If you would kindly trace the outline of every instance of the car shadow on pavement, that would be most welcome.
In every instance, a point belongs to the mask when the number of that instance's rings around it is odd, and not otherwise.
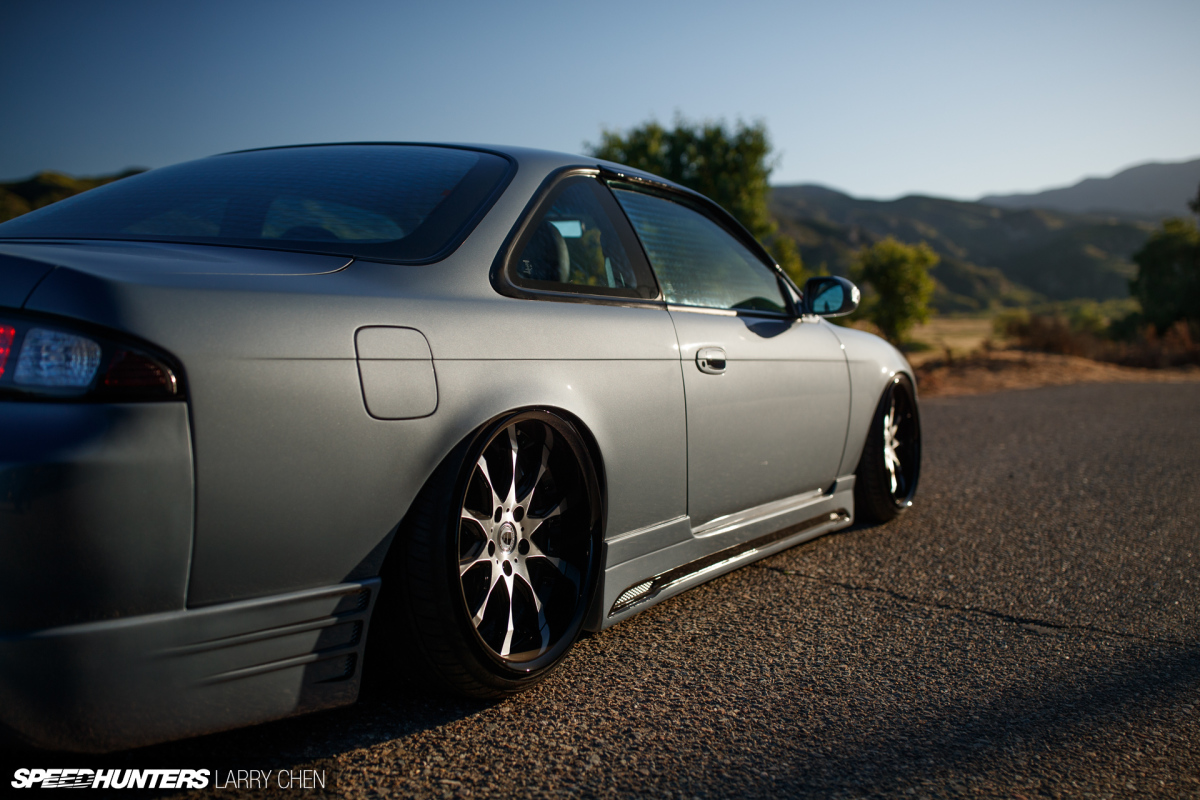
[[[1100,761],[1127,757],[1106,749],[1116,731],[1131,735],[1147,759],[1169,756],[1149,745],[1147,730],[1166,723],[1168,744],[1172,717],[1179,726],[1196,726],[1190,707],[1200,696],[1200,647],[1127,640],[1105,656],[1074,668],[1064,659],[1060,669],[1033,663],[1025,677],[982,704],[954,691],[913,684],[897,698],[895,713],[871,697],[871,687],[861,687],[865,703],[796,715],[792,728],[742,737],[736,727],[720,731],[708,741],[708,759],[685,765],[672,763],[672,753],[647,746],[645,758],[635,764],[607,763],[604,769],[556,777],[573,795],[584,797],[666,795],[690,797],[893,796],[908,788],[966,787],[992,783],[994,793],[1005,794],[1031,780],[1030,797],[1042,771],[1086,771]],[[461,700],[417,688],[371,685],[356,706],[101,758],[106,766],[207,766],[218,769],[297,769],[308,766],[340,772],[338,757],[368,748],[382,751],[369,757],[374,771],[406,776],[451,727],[457,732],[445,738],[470,740],[473,732],[484,733],[470,718],[486,715],[496,704]],[[440,796],[445,787],[430,779],[396,778],[402,794]],[[1064,633],[1021,629],[1013,635],[1035,639],[1034,646],[1055,649]],[[1169,761],[1148,763],[1161,768],[1162,789],[1180,776]],[[85,766],[76,756],[49,758],[55,765]],[[987,668],[976,662],[950,665],[961,670]],[[1129,765],[1119,763],[1112,772],[1131,776]],[[752,708],[737,723],[754,725]]]
[[[68,768],[113,769],[206,768],[224,773],[230,770],[297,770],[305,768],[320,768],[337,773],[330,760],[343,753],[411,736],[425,730],[436,729],[490,708],[496,703],[457,698],[415,685],[386,686],[376,678],[365,682],[358,702],[352,706],[298,716],[241,729],[108,754],[84,754],[39,750],[9,741],[0,744],[0,780],[9,781],[15,768]],[[146,789],[138,792],[139,797],[171,796],[177,792]],[[181,794],[190,797],[203,796],[204,792],[188,791]],[[330,785],[330,793],[336,793],[336,785]],[[231,796],[227,790],[217,796]]]
[[[778,737],[757,735],[752,742],[738,742],[736,735],[715,738],[710,744],[711,764],[699,763],[680,771],[663,762],[649,772],[673,777],[658,781],[615,764],[594,783],[585,779],[569,785],[576,796],[637,796],[652,786],[654,795],[715,797],[868,795],[894,795],[903,787],[953,787],[992,781],[1010,787],[1015,772],[1033,776],[1063,758],[1062,750],[1076,748],[1084,761],[1101,757],[1110,732],[1139,725],[1136,721],[1191,714],[1200,693],[1200,647],[1175,645],[1149,653],[1139,646],[1098,669],[1056,675],[1053,681],[1031,673],[1029,683],[982,706],[930,697],[917,685],[904,700],[937,713],[867,719],[856,715],[806,716],[794,731],[780,731]],[[419,689],[371,687],[357,705],[194,739],[100,756],[5,749],[5,781],[16,766],[34,767],[259,769],[274,770],[322,769],[332,776],[328,794],[339,794],[337,756],[394,742],[402,752],[406,740],[425,731],[433,732],[486,711],[495,704],[460,700]],[[410,765],[412,753],[382,756],[380,766],[386,773],[390,757],[398,774]],[[233,796],[210,788],[210,792],[185,792],[186,796]],[[173,791],[144,791],[142,796],[167,796]],[[809,725],[822,735],[805,735]]]

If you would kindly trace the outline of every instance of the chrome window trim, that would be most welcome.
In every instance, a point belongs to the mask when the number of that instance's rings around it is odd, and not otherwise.
[[[775,312],[764,310],[740,309],[726,309],[711,307],[674,304],[666,303],[667,311],[693,313],[735,317],[744,316],[758,317],[770,319],[783,320],[799,319],[799,317],[793,316],[785,312]]]

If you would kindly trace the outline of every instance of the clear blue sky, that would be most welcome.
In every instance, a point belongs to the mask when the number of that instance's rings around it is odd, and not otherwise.
[[[155,167],[227,150],[289,143],[356,140],[450,140],[525,145],[578,152],[605,127],[623,129],[654,117],[668,124],[677,112],[694,119],[763,120],[780,157],[772,183],[819,182],[862,196],[892,197],[911,192],[961,197],[1059,186],[1149,160],[1169,161],[1200,157],[1200,2],[1193,0],[986,2],[625,2],[329,2],[28,0],[0,5],[0,181],[20,178],[42,169],[97,175],[136,165]]]

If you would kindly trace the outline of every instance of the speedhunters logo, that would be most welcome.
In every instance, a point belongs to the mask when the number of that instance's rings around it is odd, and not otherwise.
[[[210,770],[206,769],[103,769],[99,770],[63,768],[47,769],[22,769],[15,770],[11,786],[18,789],[36,788],[153,789],[202,789],[208,787]]]
[[[147,789],[195,789],[236,790],[276,788],[286,790],[324,789],[326,785],[326,771],[316,769],[282,770],[136,769],[94,769],[80,768],[31,769],[21,768],[14,771],[11,786],[16,789],[40,788]]]

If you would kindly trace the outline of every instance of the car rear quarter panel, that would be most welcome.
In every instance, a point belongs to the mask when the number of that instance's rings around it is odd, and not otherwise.
[[[37,284],[53,267],[43,262],[35,261],[0,253],[0,307],[20,308]]]
[[[599,446],[608,483],[608,534],[612,536],[686,513],[686,451],[681,374],[673,328],[666,310],[521,300],[498,295],[487,280],[488,268],[528,198],[517,197],[500,203],[452,258],[434,265],[410,266],[356,262],[342,270],[332,257],[298,256],[308,274],[196,274],[181,270],[123,270],[119,264],[59,269],[44,279],[26,307],[42,312],[66,315],[134,334],[167,350],[185,366],[195,459],[195,533],[187,603],[198,606],[338,583],[376,575],[393,531],[428,476],[457,443],[488,419],[522,406],[559,409],[581,420]],[[366,325],[416,328],[429,340],[438,386],[438,410],[430,417],[407,420],[375,420],[364,407],[356,361],[355,332]]]
[[[500,298],[465,309],[445,302],[417,305],[395,302],[359,322],[417,328],[429,339],[438,386],[438,410],[430,417],[408,420],[379,420],[365,412],[354,359],[218,359],[197,365],[205,375],[192,373],[199,501],[190,602],[200,604],[365,577],[378,570],[381,547],[431,473],[453,447],[485,421],[513,409],[528,407],[560,409],[582,421],[598,444],[609,491],[608,532],[618,533],[679,515],[686,506],[685,438],[680,367],[666,340],[673,335],[668,318],[648,309],[589,308],[585,310]],[[655,339],[663,341],[656,358],[634,356]],[[631,342],[625,359],[615,357],[621,337]],[[573,348],[576,337],[603,344]],[[614,334],[616,312],[622,312],[622,334]],[[513,316],[527,315],[527,326],[513,324]],[[354,324],[346,324],[341,335],[352,338]]]

